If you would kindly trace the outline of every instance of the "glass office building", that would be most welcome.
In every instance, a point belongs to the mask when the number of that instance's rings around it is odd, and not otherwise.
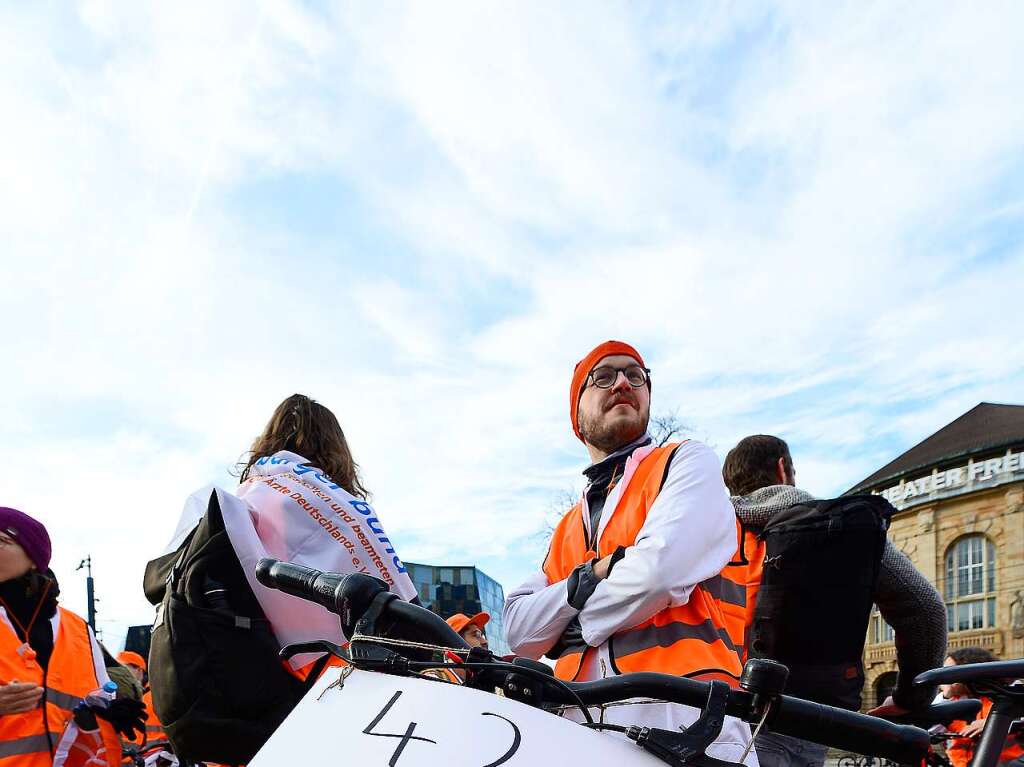
[[[510,652],[505,640],[502,619],[504,596],[502,585],[474,566],[453,566],[431,565],[404,562],[418,591],[422,604],[445,619],[458,612],[471,616],[479,612],[489,612],[490,620],[486,627],[486,632],[490,649],[501,656]]]

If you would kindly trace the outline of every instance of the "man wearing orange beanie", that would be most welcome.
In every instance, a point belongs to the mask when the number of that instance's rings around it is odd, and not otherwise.
[[[735,682],[741,670],[737,649],[729,639],[719,600],[746,598],[718,575],[736,550],[735,517],[724,486],[719,461],[711,449],[693,440],[656,447],[647,433],[651,393],[651,375],[637,349],[621,341],[607,341],[594,348],[576,365],[570,386],[569,412],[574,433],[586,445],[592,464],[583,472],[587,482],[582,498],[558,523],[540,571],[508,596],[503,621],[512,652],[535,659],[544,654],[556,661],[555,673],[560,679],[582,681],[641,671]],[[603,715],[604,722],[678,730],[693,723],[700,712],[690,707],[666,703],[608,708]],[[735,762],[740,759],[751,737],[747,725],[728,716],[720,736],[707,750],[710,756]],[[753,749],[743,761],[756,766]]]

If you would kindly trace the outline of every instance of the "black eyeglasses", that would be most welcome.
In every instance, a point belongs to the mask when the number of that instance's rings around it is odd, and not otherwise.
[[[597,388],[606,389],[611,388],[615,383],[621,371],[632,388],[643,387],[649,380],[650,370],[639,365],[630,365],[623,368],[604,366],[598,367],[591,371],[588,378]]]

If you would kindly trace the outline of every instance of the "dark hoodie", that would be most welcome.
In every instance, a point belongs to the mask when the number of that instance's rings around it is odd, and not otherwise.
[[[932,688],[913,688],[912,681],[917,674],[942,665],[946,651],[947,629],[945,605],[937,591],[916,569],[908,557],[897,549],[887,539],[883,554],[875,594],[875,602],[882,616],[894,630],[899,672],[897,685],[893,693],[894,701],[903,708],[912,709],[928,705],[935,694]],[[759,489],[745,496],[734,496],[731,500],[741,522],[755,529],[762,528],[775,513],[795,504],[815,500],[809,493],[787,485],[776,485]]]

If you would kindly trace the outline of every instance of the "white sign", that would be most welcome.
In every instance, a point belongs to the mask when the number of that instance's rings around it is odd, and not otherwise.
[[[438,681],[354,670],[340,688],[336,686],[342,669],[331,668],[323,676],[250,763],[250,767],[337,767],[344,764],[366,767],[494,767],[505,765],[527,767],[565,762],[593,765],[612,764],[621,767],[664,767],[663,763],[621,736],[593,731],[550,713],[496,695]]]
[[[1024,452],[1015,453],[1008,451],[1005,455],[980,461],[969,461],[966,465],[943,471],[934,470],[931,474],[914,480],[902,481],[897,485],[876,492],[895,505],[911,503],[923,496],[929,496],[933,493],[955,492],[975,481],[986,482],[1003,475],[1012,475],[1018,472],[1024,472]]]

